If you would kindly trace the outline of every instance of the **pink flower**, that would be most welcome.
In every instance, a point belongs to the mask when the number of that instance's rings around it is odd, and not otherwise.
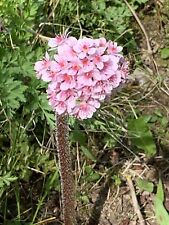
[[[69,66],[69,65],[66,59],[63,57],[56,55],[54,55],[54,59],[56,60],[57,64],[55,66],[56,71],[58,71],[62,74],[67,73]]]
[[[74,51],[73,47],[68,45],[69,44],[66,44],[62,45],[58,47],[58,55],[65,59],[69,59],[69,61],[76,60],[78,56],[76,55],[78,55],[77,52]]]
[[[99,53],[100,54],[104,54],[105,51],[107,47],[107,42],[105,38],[100,38],[95,40],[95,44],[97,48],[97,50]]]
[[[108,80],[106,81],[101,81],[97,82],[94,88],[93,89],[93,95],[92,95],[94,99],[99,99],[101,101],[105,99],[106,95],[112,94],[111,93],[111,92],[113,88],[110,82]]]
[[[92,71],[95,67],[94,63],[88,58],[85,58],[81,60],[82,66],[83,67],[79,70],[79,74],[88,72]]]
[[[102,70],[104,66],[104,63],[109,61],[110,57],[109,59],[109,56],[105,55],[101,55],[96,53],[92,58],[93,58],[93,62],[99,70]]]
[[[54,109],[56,98],[56,93],[54,91],[48,90],[47,91],[49,101],[49,105],[51,105],[53,109]]]
[[[75,107],[76,107],[77,103],[77,98],[78,100],[77,96],[73,96],[73,95],[69,97],[66,102],[67,104],[67,113],[71,114]]]
[[[63,80],[60,86],[60,89],[64,91],[70,89],[74,88],[76,85],[76,83],[74,77],[72,75],[64,74],[63,76]]]
[[[101,69],[99,70],[103,69],[104,65],[104,63],[103,63],[100,55],[95,55],[93,59],[93,61],[98,69]]]
[[[54,48],[64,43],[65,39],[65,36],[63,35],[58,35],[54,38],[51,38],[48,43],[48,46],[52,48]]]
[[[54,95],[56,95],[56,98],[57,100],[66,101],[69,97],[74,96],[74,91],[71,89],[66,89],[68,90],[57,92],[59,93]]]
[[[56,82],[58,81],[52,81],[54,82],[50,82],[48,85],[47,93],[48,91],[49,93],[53,91],[56,93],[59,91],[60,91],[60,83]]]
[[[117,71],[117,70],[119,66],[119,58],[115,56],[109,56],[109,61],[106,61],[104,64],[104,66],[102,70],[101,69],[101,73],[105,74],[106,75],[110,75],[114,72]],[[109,77],[105,76],[106,79]]]
[[[50,71],[52,63],[52,60],[51,62],[48,54],[47,52],[44,59],[45,60],[37,61],[35,64],[34,68],[36,72],[37,78],[40,79],[40,78],[44,81],[48,82],[52,80],[51,79],[48,73],[48,71]]]
[[[107,42],[105,38],[98,38],[100,39],[96,39],[95,42],[96,47],[103,47],[105,49],[107,46]]]
[[[116,42],[109,41],[108,44],[108,53],[112,54],[116,54],[122,51],[123,48],[120,46],[118,46]]]
[[[95,72],[91,71],[88,71],[90,72],[87,72],[81,75],[78,75],[77,78],[78,83],[82,86],[80,87],[87,86],[94,86],[96,82],[96,80],[94,80],[94,74],[93,73]]]
[[[97,82],[93,89],[93,94],[92,95],[93,99],[98,99],[99,101],[103,101],[105,99],[106,95],[104,88],[104,83],[102,81],[98,81],[100,82]]]
[[[88,103],[86,102],[81,102],[80,104],[73,109],[73,115],[74,115],[78,118],[83,120],[84,119],[90,118],[94,115],[93,114],[96,110],[96,108]]]
[[[72,47],[76,45],[77,43],[77,39],[74,37],[68,37],[65,42],[68,46]]]
[[[48,85],[47,93],[49,101],[49,104],[53,107],[51,108],[55,109],[56,95],[60,90],[59,83],[57,82],[53,82]]]
[[[48,71],[47,73],[46,71],[46,79],[44,74],[43,76],[42,74],[42,80],[47,81],[56,81],[57,80],[58,74],[56,72],[52,71]]]
[[[117,88],[120,84],[122,79],[120,78],[122,77],[117,74],[115,74],[111,76],[108,80],[110,83],[112,87],[113,88]]]
[[[78,53],[78,57],[81,59],[84,59],[87,55],[87,54],[91,55],[95,53],[96,50],[94,46],[93,47],[94,43],[93,39],[89,38],[85,38],[83,39],[79,39],[76,45],[73,47],[74,51]]]
[[[125,58],[121,58],[121,61],[123,62],[120,62],[121,64],[118,70],[117,71],[118,75],[119,73],[120,75],[123,80],[123,82],[124,82],[129,73],[129,63],[128,62],[123,59]]]
[[[64,113],[65,113],[65,112],[67,108],[67,106],[65,102],[63,101],[58,101],[57,103],[56,101],[55,109],[56,113],[58,113],[60,115]]]
[[[81,94],[77,95],[80,97],[80,96],[84,96],[82,98],[86,100],[90,99],[88,98],[92,96],[91,95],[93,91],[93,86],[84,86],[77,92]]]
[[[73,60],[70,64],[70,67],[67,73],[70,75],[76,75],[79,71],[79,70],[83,68],[83,63],[80,61],[82,60],[77,59]]]
[[[36,71],[38,76],[39,75],[40,75],[41,71],[45,70],[46,71],[49,67],[50,61],[49,63],[45,60],[41,61],[37,61],[35,64],[34,68]],[[40,78],[40,76],[38,77]]]
[[[100,102],[99,101],[92,98],[88,100],[88,104],[94,106],[97,110],[100,106]]]

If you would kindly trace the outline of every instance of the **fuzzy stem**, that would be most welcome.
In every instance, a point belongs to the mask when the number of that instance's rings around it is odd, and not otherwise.
[[[68,135],[68,130],[67,119],[66,117],[61,115],[57,115],[56,121],[57,125],[56,131],[57,147],[59,161],[61,184],[62,204],[64,225],[75,225],[76,221],[75,216],[75,201],[74,186],[74,182],[71,165],[71,158],[69,146]]]

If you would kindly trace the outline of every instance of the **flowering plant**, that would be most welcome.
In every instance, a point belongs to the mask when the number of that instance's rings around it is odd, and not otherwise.
[[[62,193],[63,216],[65,225],[74,225],[76,224],[74,188],[73,176],[71,168],[71,159],[69,145],[67,137],[68,132],[68,128],[65,115],[67,114],[83,120],[92,117],[94,112],[100,107],[101,102],[103,102],[107,95],[110,95],[112,90],[124,82],[128,73],[128,65],[121,53],[122,47],[118,46],[116,42],[108,41],[104,38],[94,39],[85,37],[77,40],[75,37],[65,35],[61,35],[50,39],[48,43],[49,47],[50,47],[49,52],[53,53],[50,57],[47,52],[44,59],[35,63],[36,77],[49,83],[47,91],[49,102],[56,114],[56,132],[57,148],[60,170]]]
[[[80,119],[84,119],[91,118],[93,114],[100,106],[101,102],[103,102],[106,96],[111,94],[111,91],[125,81],[128,71],[128,62],[126,61],[121,53],[123,47],[118,46],[116,42],[108,41],[104,38],[94,39],[85,37],[77,40],[75,37],[63,35],[59,35],[49,40],[48,44],[50,48],[48,52],[53,52],[51,57],[47,52],[44,59],[35,63],[35,67],[37,78],[49,83],[47,91],[49,102],[53,109],[58,115],[67,114],[72,115]]]

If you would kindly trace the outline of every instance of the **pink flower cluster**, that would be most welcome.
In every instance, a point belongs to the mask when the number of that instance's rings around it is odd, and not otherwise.
[[[120,85],[125,79],[128,74],[128,65],[121,53],[123,47],[118,46],[116,42],[108,41],[104,38],[94,39],[85,37],[77,40],[75,37],[68,37],[61,35],[50,39],[48,44],[50,48],[49,51],[52,55],[51,58],[47,52],[44,59],[35,63],[35,67],[37,78],[49,83],[47,91],[49,102],[55,112],[60,115],[66,113],[81,119],[91,118],[94,112],[99,108],[101,103],[107,95],[110,95],[112,90]]]

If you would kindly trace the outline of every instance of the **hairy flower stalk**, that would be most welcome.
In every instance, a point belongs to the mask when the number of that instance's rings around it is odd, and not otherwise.
[[[81,120],[91,118],[106,98],[106,97],[111,95],[112,90],[118,87],[122,83],[124,83],[128,74],[128,63],[121,53],[122,47],[118,46],[116,42],[108,41],[104,38],[95,39],[86,37],[78,39],[64,35],[60,35],[50,39],[48,44],[50,48],[44,59],[37,62],[35,64],[36,75],[38,79],[48,82],[47,94],[48,94],[49,103],[57,116],[57,145],[60,167],[62,194],[62,201],[64,220],[65,225],[75,225],[74,195],[73,178],[71,167],[71,160],[68,141],[68,129],[65,116],[69,115]]]
[[[67,119],[65,116],[61,115],[57,115],[56,122],[56,131],[57,149],[59,161],[59,165],[61,182],[62,202],[63,215],[64,225],[75,225],[76,216],[75,215],[75,206],[74,185],[74,181],[72,171],[71,157],[70,153],[68,137],[68,130]]]

